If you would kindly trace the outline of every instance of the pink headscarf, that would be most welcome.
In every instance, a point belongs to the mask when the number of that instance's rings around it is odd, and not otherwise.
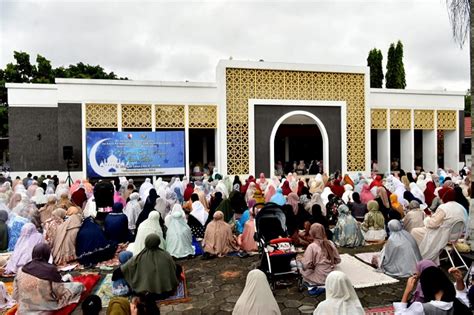
[[[369,185],[368,184],[364,184],[362,187],[361,193],[360,194],[360,198],[361,202],[367,204],[369,201],[374,200],[374,196],[373,195],[370,191],[369,189]]]
[[[22,227],[20,236],[15,246],[14,251],[7,264],[6,268],[5,273],[9,274],[13,274],[17,272],[18,268],[21,267],[27,263],[32,260],[32,251],[34,246],[40,243],[44,242],[43,236],[38,232],[34,224],[30,223],[27,223]]]
[[[293,209],[294,214],[296,215],[298,212],[298,210],[299,198],[297,194],[292,192],[292,193],[289,194],[287,198],[287,204],[291,205]]]
[[[276,190],[274,186],[273,185],[269,185],[267,192],[265,194],[265,203],[271,202],[270,201],[271,197],[276,193]]]

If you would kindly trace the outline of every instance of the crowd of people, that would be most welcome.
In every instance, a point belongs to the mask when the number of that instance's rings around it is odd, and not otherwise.
[[[111,301],[114,307],[130,308],[139,314],[154,314],[158,311],[149,302],[165,299],[173,294],[182,279],[182,270],[177,259],[201,255],[205,259],[223,257],[231,253],[243,256],[259,251],[255,237],[255,219],[262,204],[275,203],[284,212],[287,235],[294,245],[304,249],[304,253],[297,263],[306,285],[326,293],[326,301],[319,304],[314,314],[363,314],[363,309],[347,276],[335,268],[341,262],[338,247],[356,247],[372,243],[385,243],[381,252],[373,257],[372,264],[381,271],[391,276],[409,278],[405,296],[395,306],[397,313],[419,314],[433,307],[443,314],[470,307],[474,291],[465,286],[448,284],[449,278],[437,267],[440,252],[446,244],[452,227],[460,222],[467,228],[470,186],[468,169],[457,173],[440,169],[436,172],[398,172],[393,174],[365,176],[361,173],[354,176],[338,174],[301,177],[290,173],[286,176],[267,178],[263,173],[257,178],[250,176],[243,181],[237,176],[222,176],[215,171],[213,175],[194,182],[185,178],[173,177],[168,183],[160,178],[153,183],[149,178],[138,186],[132,179],[120,178],[115,181],[102,180],[93,185],[88,180],[78,180],[70,186],[54,177],[34,177],[30,174],[24,179],[0,178],[0,250],[12,253],[4,264],[4,276],[14,276],[15,293],[13,297],[18,303],[20,312],[52,311],[78,301],[83,290],[82,284],[73,282],[70,276],[61,276],[56,267],[77,262],[88,268],[118,256],[121,265],[112,273],[113,291],[118,298]],[[255,269],[248,274],[246,286],[234,309],[234,314],[267,313],[278,314],[279,310],[262,272]],[[417,287],[409,306],[411,290]],[[456,268],[452,273],[459,279],[459,272]],[[417,267],[417,276],[411,277]],[[133,296],[131,300],[120,297]]]

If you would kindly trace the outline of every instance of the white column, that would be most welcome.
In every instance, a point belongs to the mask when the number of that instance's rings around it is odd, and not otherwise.
[[[414,168],[414,135],[413,128],[409,130],[400,130],[400,167],[406,171],[412,171]]]
[[[117,104],[117,126],[118,132],[121,132],[122,130],[122,104]]]
[[[87,139],[86,134],[87,130],[86,129],[86,104],[82,101],[81,108],[81,123],[82,129],[81,127],[82,135],[81,133],[82,141],[82,170],[83,178],[87,178],[87,148],[86,143]]]
[[[456,130],[444,130],[444,168],[446,169],[450,168],[456,171],[459,169],[459,132]]]
[[[156,115],[155,106],[153,103],[151,106],[151,126],[152,132],[155,132],[156,130]],[[157,180],[157,176],[155,174],[153,177],[152,175],[152,181],[154,185]]]
[[[436,130],[422,130],[422,142],[423,142],[422,146],[423,162],[422,160],[423,165],[423,169],[428,172],[431,171],[435,172],[437,169],[437,134]]]
[[[203,153],[202,157],[203,163],[204,164],[208,163],[207,150],[207,137],[205,137],[204,136],[202,145],[203,147]]]
[[[379,173],[389,172],[391,164],[390,157],[390,129],[378,129],[377,132],[377,157],[378,169]]]
[[[283,162],[287,162],[289,161],[289,157],[290,145],[289,137],[287,137],[289,136],[285,137],[285,161]]]
[[[185,108],[185,173],[188,179],[190,179],[189,167],[189,121],[188,106],[186,103]]]

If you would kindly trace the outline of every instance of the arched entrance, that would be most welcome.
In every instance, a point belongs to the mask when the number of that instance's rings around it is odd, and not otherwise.
[[[324,172],[329,173],[329,141],[327,132],[325,127],[321,120],[312,113],[305,111],[291,111],[280,117],[273,127],[270,138],[270,174],[274,174],[276,160],[279,160],[287,162],[297,160],[303,160],[307,163],[314,159],[323,160],[323,168]]]

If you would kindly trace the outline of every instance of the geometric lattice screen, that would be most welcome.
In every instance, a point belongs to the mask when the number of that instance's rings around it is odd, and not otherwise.
[[[372,109],[371,112],[371,129],[386,129],[387,127],[387,109]]]
[[[414,113],[414,129],[427,129],[431,130],[434,129],[434,111],[432,110],[415,110]]]
[[[155,105],[155,128],[185,128],[185,105]]]
[[[346,101],[347,107],[347,171],[365,171],[365,101],[364,74],[317,72],[276,70],[246,69],[226,68],[226,98],[227,156],[227,174],[249,174],[248,102],[250,98],[265,99],[285,99]]]
[[[117,104],[86,104],[86,128],[117,128]]]
[[[152,124],[151,109],[151,105],[131,104],[122,104],[121,107],[122,124],[122,128],[151,128]]]
[[[393,129],[411,129],[411,110],[399,109],[391,109],[390,112],[390,128]]]
[[[189,128],[217,128],[217,106],[211,105],[188,105],[188,112]]]
[[[457,111],[449,110],[438,110],[437,113],[438,130],[456,130],[457,122]]]

